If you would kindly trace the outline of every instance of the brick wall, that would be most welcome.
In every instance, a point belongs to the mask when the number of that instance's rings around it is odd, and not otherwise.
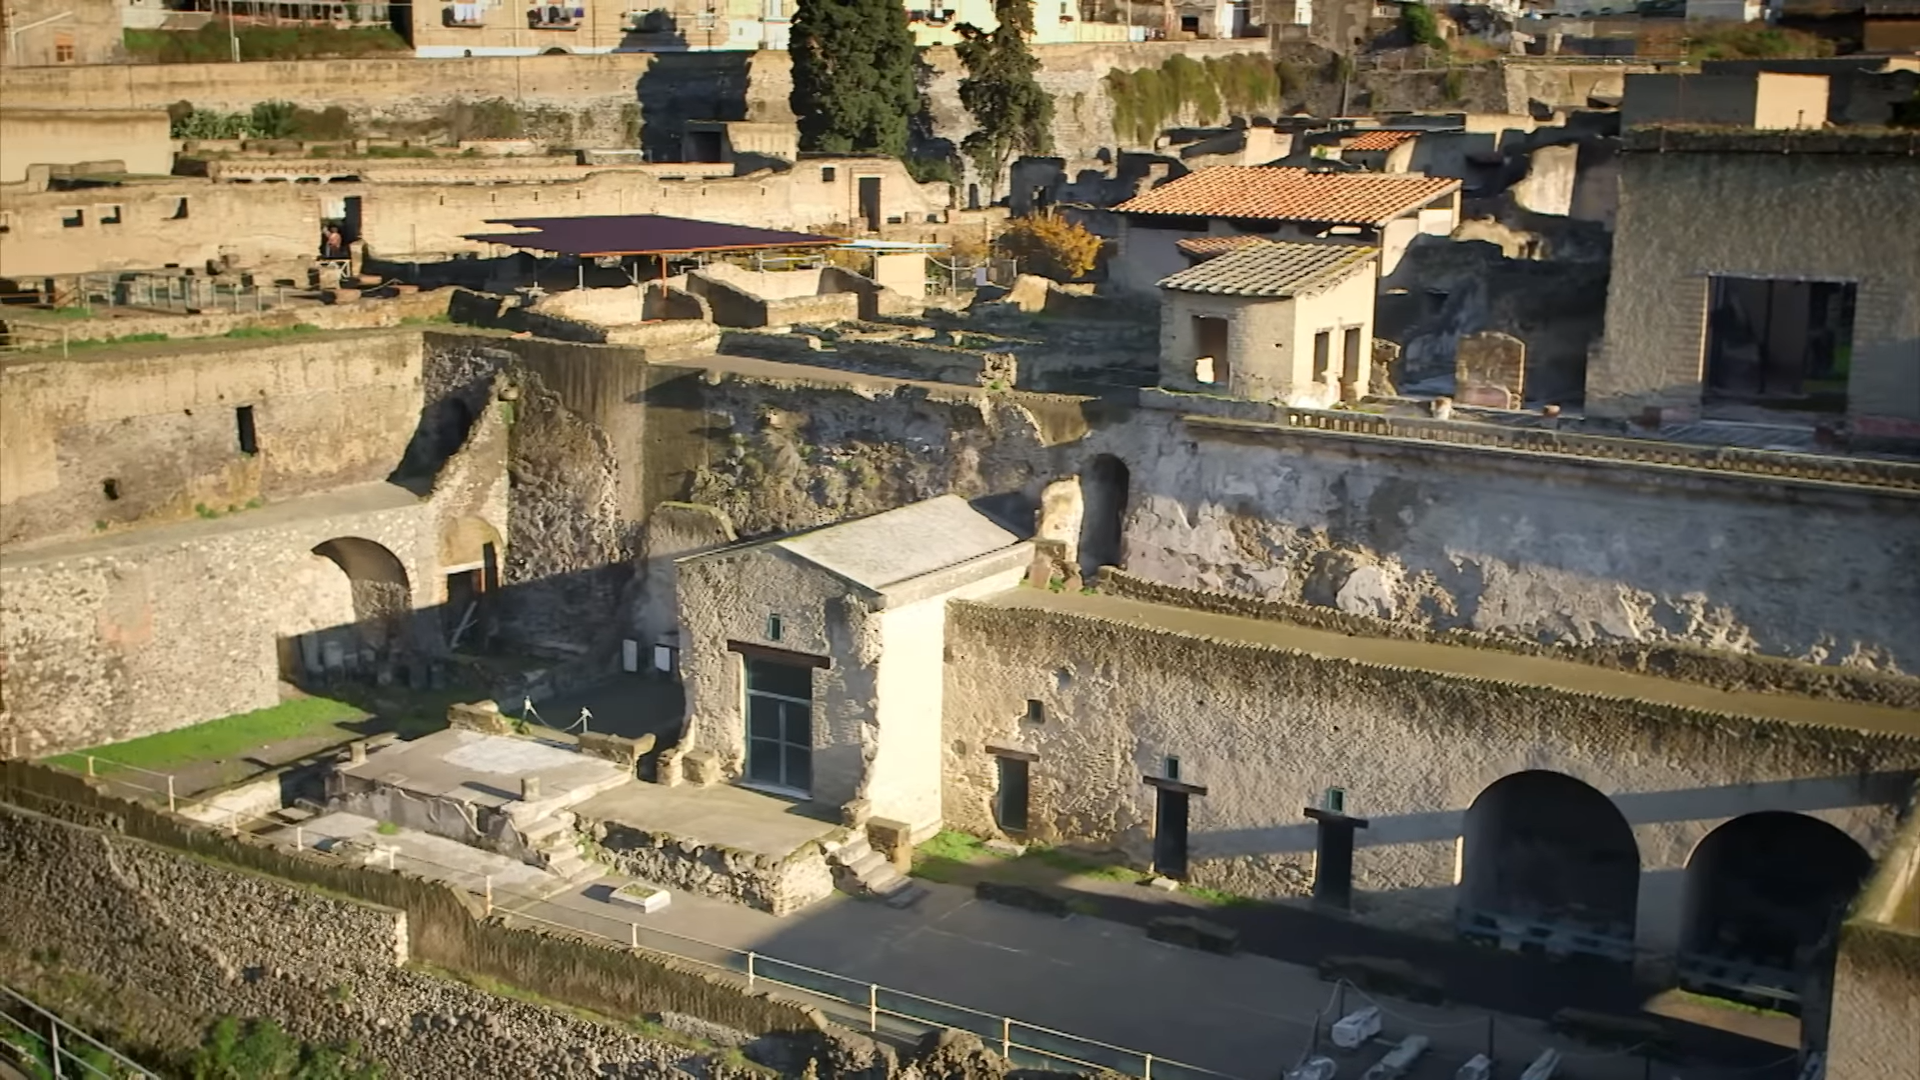
[[[1580,779],[1612,797],[1633,828],[1641,850],[1641,942],[1671,948],[1680,916],[1679,873],[1695,843],[1725,819],[1764,809],[1799,810],[1833,822],[1877,853],[1894,833],[1920,747],[1912,738],[1728,719],[1722,715],[1500,681],[1496,664],[1487,678],[1457,677],[1322,656],[1296,644],[1248,644],[1188,623],[1171,607],[1156,629],[1089,615],[958,603],[949,606],[944,725],[947,823],[991,835],[995,773],[989,744],[1032,752],[1033,837],[1124,852],[1142,866],[1150,859],[1155,793],[1140,777],[1160,774],[1165,755],[1181,758],[1181,779],[1208,788],[1191,802],[1192,880],[1247,896],[1298,897],[1310,886],[1314,830],[1301,813],[1329,783],[1349,788],[1348,810],[1372,821],[1360,837],[1354,868],[1363,918],[1445,932],[1453,908],[1456,849],[1467,809],[1482,790],[1505,775],[1528,769],[1552,770]],[[1028,700],[1042,702],[1043,720],[1029,721]],[[1769,753],[1751,753],[1763,737]]]
[[[1703,375],[1709,275],[1835,279],[1857,283],[1848,409],[1854,417],[1920,421],[1920,247],[1895,239],[1920,234],[1920,203],[1911,196],[1920,184],[1920,162],[1893,146],[1860,152],[1758,152],[1758,134],[1718,152],[1675,145],[1672,152],[1658,152],[1660,133],[1654,132],[1623,158],[1621,194],[1603,347],[1587,375],[1587,411],[1593,415],[1627,417],[1649,407],[1698,409]]]

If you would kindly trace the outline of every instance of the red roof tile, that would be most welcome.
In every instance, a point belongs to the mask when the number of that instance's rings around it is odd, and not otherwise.
[[[1208,217],[1379,226],[1460,188],[1460,180],[1422,175],[1316,172],[1301,168],[1220,166],[1194,172],[1119,205],[1118,212],[1190,217]]]
[[[1190,237],[1177,241],[1176,246],[1183,252],[1194,257],[1208,257],[1221,254],[1247,245],[1270,243],[1268,239],[1257,235],[1241,234],[1242,235]]]
[[[1349,140],[1343,142],[1343,148],[1349,150],[1372,151],[1390,150],[1401,144],[1418,138],[1421,132],[1413,131],[1377,129],[1360,133]]]

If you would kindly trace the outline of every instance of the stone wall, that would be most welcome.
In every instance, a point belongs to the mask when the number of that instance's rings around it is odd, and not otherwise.
[[[479,917],[478,901],[430,881],[343,864],[319,854],[296,855],[194,829],[143,807],[90,794],[77,778],[31,775],[23,763],[7,763],[7,799],[116,829],[97,831],[7,807],[0,810],[0,855],[10,870],[0,881],[0,919],[10,928],[0,954],[9,982],[138,1048],[177,1053],[197,1045],[204,1027],[220,1015],[274,1018],[295,1036],[321,1043],[356,1042],[391,1074],[427,1078],[480,1076],[649,1077],[710,1066],[701,1053],[641,1038],[628,1028],[484,993],[421,968],[427,965],[460,978],[487,978],[613,1018],[685,1016],[742,1042],[761,1035],[798,1035],[800,1047],[820,1036],[818,1014],[745,991],[744,982],[587,939],[517,930]],[[773,1051],[770,1064],[794,1064],[763,1040],[753,1045]],[[161,840],[165,847],[121,834],[121,830]]]
[[[450,430],[421,436],[418,332],[229,350],[15,366],[6,373],[65,377],[74,402],[92,401],[100,442],[118,458],[179,468],[199,411],[206,425],[234,423],[221,393],[310,382],[313,394],[288,394],[295,434],[279,435],[269,419],[260,420],[261,458],[281,457],[294,481],[304,454],[327,465],[343,452],[370,475],[252,504],[200,503],[184,522],[147,521],[87,537],[10,546],[0,557],[0,648],[5,698],[22,753],[38,753],[92,746],[277,704],[280,680],[348,673],[424,676],[423,664],[440,651],[440,628],[411,611],[433,611],[447,599],[441,566],[476,566],[507,531],[507,423],[484,387],[464,420]],[[351,384],[356,367],[396,366],[398,383]],[[8,403],[44,407],[55,402],[46,390],[15,396],[10,383]],[[62,470],[81,467],[76,440],[58,453]],[[113,424],[101,401],[141,411]],[[419,491],[382,481],[410,469]],[[268,395],[256,416],[273,418],[277,398]],[[164,474],[154,483],[187,484],[189,480]]]
[[[321,196],[308,185],[225,186],[190,180],[170,180],[129,186],[38,192],[0,191],[0,206],[11,218],[9,231],[0,235],[0,276],[20,278],[74,274],[108,270],[147,270],[170,265],[199,266],[229,258],[242,266],[289,258],[310,259],[318,254],[321,231]],[[132,67],[78,69],[88,71],[140,70]]]
[[[1910,195],[1920,183],[1920,163],[1903,137],[1837,139],[1810,133],[1794,146],[1783,145],[1784,135],[1710,136],[1650,131],[1631,138],[1622,162],[1621,195],[1603,348],[1587,374],[1587,410],[1594,415],[1630,417],[1651,406],[1692,412],[1700,407],[1710,275],[1828,279],[1858,282],[1846,407],[1858,426],[1884,424],[1901,431],[1920,431],[1920,366],[1913,361],[1920,334],[1920,250],[1890,238],[1920,234],[1920,205]],[[1753,221],[1779,221],[1778,228],[1753,229]]]
[[[1298,897],[1310,886],[1314,832],[1301,813],[1329,783],[1349,789],[1348,810],[1372,822],[1360,835],[1354,870],[1361,915],[1410,928],[1444,931],[1455,904],[1456,861],[1467,808],[1493,781],[1523,770],[1559,771],[1607,793],[1632,827],[1641,853],[1639,944],[1669,950],[1678,938],[1682,873],[1690,851],[1713,827],[1742,814],[1771,809],[1811,813],[1847,831],[1874,853],[1884,848],[1894,832],[1920,757],[1920,740],[1729,717],[1618,698],[1501,681],[1495,664],[1487,677],[1449,676],[1217,636],[1219,623],[1185,619],[1178,608],[1155,609],[1155,629],[1089,613],[954,603],[947,623],[945,817],[951,826],[992,834],[993,746],[1031,752],[1034,838],[1123,851],[1143,866],[1151,855],[1155,793],[1141,778],[1160,775],[1167,755],[1181,758],[1180,779],[1207,789],[1191,801],[1192,880],[1247,896]],[[1042,703],[1042,720],[1032,721],[1028,700]]]
[[[786,916],[830,895],[835,885],[823,849],[811,841],[782,859],[642,831],[624,825],[581,820],[579,827],[592,834],[604,859],[618,872],[679,890],[738,903],[779,916]]]
[[[173,156],[169,117],[161,110],[125,110],[82,113],[12,109],[0,110],[0,183],[11,184],[25,180],[30,165],[75,165],[97,162],[119,162],[129,174],[163,176],[172,172]]]
[[[1914,1004],[1920,1000],[1920,818],[1911,817],[1853,910],[1851,919],[1842,926],[1833,979],[1829,1026],[1824,1039],[1803,1040],[1827,1047],[1826,1075],[1834,1080],[1920,1080],[1920,1057],[1911,1052],[1914,1032]]]
[[[128,525],[192,518],[198,511],[270,503],[384,477],[398,460],[420,405],[420,338],[415,333],[345,337],[318,335],[282,342],[215,341],[131,346],[85,358],[9,364],[0,373],[0,439],[4,439],[1,543],[84,536]],[[236,408],[251,407],[258,452],[244,453],[238,439]]]

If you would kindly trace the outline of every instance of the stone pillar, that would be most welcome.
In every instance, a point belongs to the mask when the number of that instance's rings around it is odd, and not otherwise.
[[[351,740],[349,747],[349,765],[357,765],[364,764],[367,758],[368,740],[364,739]]]
[[[541,793],[541,782],[539,776],[526,776],[521,779],[521,790],[520,797],[523,802],[529,802],[537,800]]]
[[[873,818],[865,825],[871,847],[890,860],[895,870],[903,874],[911,872],[913,848],[911,840],[911,827],[904,822],[881,818]]]
[[[1343,911],[1350,910],[1352,895],[1352,871],[1355,830],[1368,827],[1368,820],[1351,817],[1339,811],[1309,807],[1304,810],[1305,816],[1317,822],[1318,828],[1313,898],[1316,905]]]

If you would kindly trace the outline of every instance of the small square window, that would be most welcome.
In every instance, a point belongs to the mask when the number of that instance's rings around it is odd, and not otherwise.
[[[1336,813],[1344,813],[1346,792],[1344,788],[1336,787],[1328,787],[1325,792],[1324,803],[1324,809]]]
[[[122,208],[118,205],[97,207],[100,225],[119,225],[122,221]]]
[[[771,641],[777,641],[781,640],[783,629],[783,624],[781,616],[774,614],[767,617],[765,628],[765,639]]]
[[[1165,758],[1164,767],[1165,778],[1169,780],[1180,780],[1181,760],[1176,756],[1169,755]]]
[[[1036,724],[1045,722],[1045,710],[1044,703],[1038,699],[1027,699],[1025,718],[1027,722]]]
[[[184,197],[178,200],[175,210],[170,219],[173,220],[184,220],[189,218],[189,200]]]
[[[831,166],[821,167],[821,178],[823,182],[830,183],[835,182],[837,178],[837,169]]]
[[[71,63],[75,61],[77,54],[76,46],[72,39],[63,35],[55,44],[55,63]]]
[[[80,228],[85,226],[85,210],[80,208],[69,208],[61,210],[62,216],[61,221],[63,228]]]

